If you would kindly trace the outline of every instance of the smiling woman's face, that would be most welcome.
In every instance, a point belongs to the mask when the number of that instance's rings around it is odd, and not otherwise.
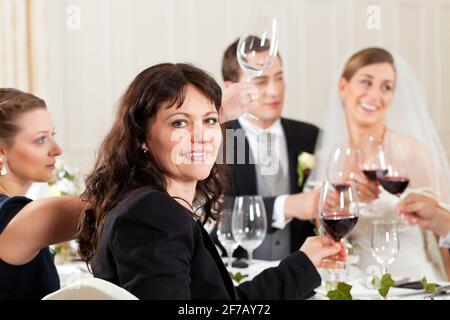
[[[342,99],[343,98],[348,121],[353,122],[362,127],[369,127],[378,125],[383,122],[385,112],[392,100],[395,86],[396,76],[394,68],[390,63],[378,63],[368,65],[361,68],[357,71],[349,81],[343,78],[340,80],[339,89]]]
[[[199,181],[207,178],[215,162],[222,138],[222,134],[218,119],[218,114],[215,106],[201,93],[194,86],[188,85],[186,97],[181,107],[160,108],[150,126],[147,136],[147,145],[157,162],[164,170],[170,178],[185,182]]]
[[[2,146],[2,158],[6,159],[6,167],[9,173],[3,178],[14,178],[26,183],[37,182],[47,182],[52,178],[52,174],[55,167],[56,156],[61,155],[61,150],[54,138],[54,126],[49,112],[44,108],[41,108],[21,114],[15,121],[20,127],[19,131],[14,138],[11,146]]]

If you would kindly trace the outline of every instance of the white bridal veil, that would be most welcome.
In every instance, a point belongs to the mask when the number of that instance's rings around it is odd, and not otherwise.
[[[448,200],[450,196],[450,174],[448,160],[445,152],[429,114],[424,93],[414,73],[405,60],[398,55],[394,55],[394,60],[397,76],[395,92],[392,103],[388,108],[385,115],[385,123],[386,127],[407,137],[415,139],[426,151],[419,156],[409,160],[415,163],[415,167],[420,169],[422,173],[416,172],[411,172],[412,175],[426,174],[426,187],[430,187],[439,198]],[[326,170],[329,154],[336,143],[348,142],[348,136],[343,103],[338,90],[339,79],[343,69],[344,63],[335,78],[332,88],[332,93],[330,97],[324,123],[318,145],[318,166],[312,174],[311,179],[320,181],[326,179]],[[409,155],[415,150],[408,150]],[[409,144],[409,149],[415,149]],[[425,152],[426,158],[422,157]]]

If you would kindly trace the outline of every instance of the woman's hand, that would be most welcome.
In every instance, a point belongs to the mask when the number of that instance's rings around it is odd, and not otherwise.
[[[358,194],[358,198],[360,202],[369,203],[378,198],[379,194],[380,194],[379,183],[374,181],[371,181],[366,177],[362,174],[359,174],[355,176],[353,180],[356,182],[356,186]]]
[[[336,242],[330,238],[325,236],[316,236],[314,237],[308,237],[300,249],[300,251],[304,252],[316,267],[317,268],[321,266],[321,260],[325,258],[334,259],[345,261],[346,255],[346,250],[344,245],[340,242]]]

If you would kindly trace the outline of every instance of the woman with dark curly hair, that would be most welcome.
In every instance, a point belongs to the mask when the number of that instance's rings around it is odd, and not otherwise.
[[[81,257],[92,264],[93,275],[123,287],[141,299],[302,299],[320,284],[320,277],[315,268],[323,257],[338,253],[341,247],[328,238],[316,237],[308,239],[300,250],[282,261],[278,267],[266,270],[252,280],[234,288],[230,277],[211,239],[201,223],[209,218],[217,219],[220,208],[219,198],[223,192],[221,171],[215,162],[222,139],[219,117],[222,96],[220,88],[214,79],[198,68],[187,64],[160,64],[145,70],[136,77],[122,97],[116,119],[111,130],[101,145],[95,167],[87,180],[87,188],[83,196],[89,205],[82,218],[78,235]],[[198,216],[192,207],[193,201],[203,203],[204,216]]]

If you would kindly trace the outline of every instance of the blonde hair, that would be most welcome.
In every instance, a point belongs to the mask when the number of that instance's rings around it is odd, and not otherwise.
[[[0,88],[0,141],[8,145],[13,144],[13,139],[20,129],[17,119],[21,114],[41,108],[46,108],[46,104],[45,101],[29,93],[26,93],[16,89],[8,88]]]
[[[382,48],[373,47],[361,50],[352,55],[349,59],[345,65],[344,69],[341,76],[348,81],[352,78],[359,69],[368,65],[380,63],[387,63],[391,64],[395,72],[395,66],[394,59],[391,53],[386,50]]]

